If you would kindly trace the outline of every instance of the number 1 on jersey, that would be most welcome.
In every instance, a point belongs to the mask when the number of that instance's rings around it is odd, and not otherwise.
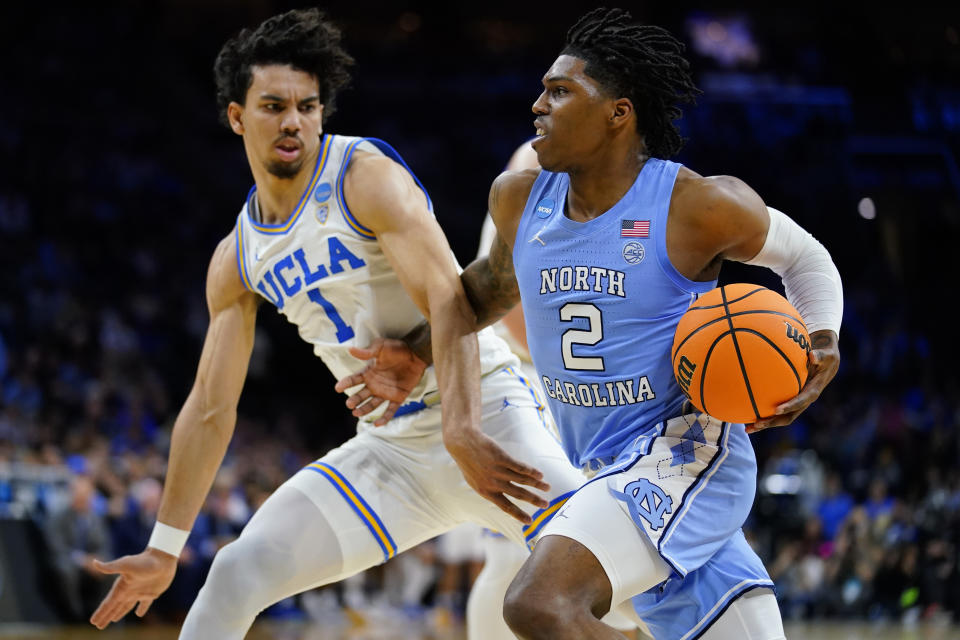
[[[344,322],[336,308],[320,294],[319,288],[314,288],[307,291],[307,294],[310,300],[322,306],[327,316],[336,328],[336,337],[338,342],[342,343],[352,338],[355,334],[352,328]]]
[[[604,371],[604,362],[602,357],[583,357],[573,355],[573,345],[595,345],[603,338],[602,315],[600,309],[593,304],[575,303],[568,303],[560,309],[560,319],[568,323],[576,318],[585,318],[588,322],[588,330],[574,329],[568,329],[563,333],[561,344],[563,361],[566,369],[575,370]]]

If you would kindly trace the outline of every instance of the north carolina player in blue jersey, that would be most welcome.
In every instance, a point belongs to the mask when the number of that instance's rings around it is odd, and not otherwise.
[[[181,639],[240,640],[261,610],[286,597],[360,572],[467,521],[496,530],[520,545],[530,544],[583,480],[541,421],[542,408],[507,345],[490,331],[474,334],[475,320],[459,277],[459,268],[433,215],[428,195],[394,150],[382,140],[327,134],[322,126],[352,61],[340,47],[340,33],[318,10],[288,11],[234,37],[223,46],[215,64],[219,104],[226,123],[242,140],[255,183],[244,203],[233,231],[217,246],[206,277],[210,321],[194,385],[176,421],[158,521],[145,552],[96,565],[102,572],[120,575],[90,621],[102,629],[135,608],[141,616],[173,580],[179,554],[231,440],[239,400],[253,344],[257,305],[267,302],[288,318],[336,377],[342,377],[363,367],[350,349],[384,336],[402,336],[429,318],[436,334],[436,367],[421,368],[411,402],[378,408],[391,414],[382,427],[375,427],[376,411],[359,421],[357,435],[292,476],[258,509],[237,540],[220,550],[181,630]],[[499,585],[500,600],[512,575]]]
[[[514,544],[502,536],[486,531],[482,538],[485,562],[479,578],[468,599],[467,620],[468,638],[511,639],[516,636],[506,628],[489,624],[490,619],[502,618],[502,597],[498,601],[491,592],[500,582],[495,579],[488,580],[488,575],[516,574],[529,554],[524,547]],[[509,344],[511,349],[521,360],[520,370],[533,384],[543,398],[544,392],[530,358],[522,309],[519,304],[492,327]],[[505,167],[505,171],[521,171],[527,169],[539,169],[536,153],[531,146],[532,139],[525,142],[516,149]],[[629,638],[647,638],[638,634],[637,625],[612,609],[604,618],[604,622],[624,633]],[[496,228],[488,212],[482,226],[477,257],[481,259],[487,256],[497,234]],[[552,429],[556,428],[549,410],[545,408],[542,414]]]
[[[750,431],[788,424],[818,397],[838,369],[842,292],[839,275],[824,247],[740,180],[727,176],[704,177],[667,159],[678,151],[682,141],[672,121],[680,116],[679,104],[696,96],[681,43],[661,28],[633,24],[625,11],[598,9],[584,16],[568,33],[565,47],[543,78],[544,90],[533,106],[538,139],[533,144],[543,171],[506,172],[494,182],[488,204],[499,234],[488,259],[472,263],[461,276],[482,328],[522,300],[527,341],[570,461],[595,475],[553,518],[508,592],[503,613],[512,630],[523,639],[623,638],[600,619],[611,607],[632,617],[657,640],[704,638],[728,640],[776,640],[785,637],[770,578],[741,531],[755,492],[756,462],[745,425],[724,423],[691,410],[671,372],[669,352],[677,323],[693,299],[716,286],[722,261],[731,260],[769,267],[781,275],[788,297],[804,318],[812,337],[808,380],[800,394],[749,427]],[[397,403],[408,385],[396,369],[390,383],[370,377],[388,363],[379,362],[362,375],[374,392]],[[424,357],[425,331],[419,331],[410,345]]]

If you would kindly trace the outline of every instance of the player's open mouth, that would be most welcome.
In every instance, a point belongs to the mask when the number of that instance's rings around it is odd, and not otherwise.
[[[292,144],[275,145],[275,149],[280,157],[287,161],[295,159],[299,155],[300,149],[298,145]]]
[[[539,118],[534,123],[536,135],[535,139],[533,140],[531,144],[534,148],[547,137],[547,132],[545,127],[540,123]]]

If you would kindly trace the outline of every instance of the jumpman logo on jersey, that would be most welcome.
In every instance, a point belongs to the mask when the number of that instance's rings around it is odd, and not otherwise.
[[[535,241],[539,242],[542,246],[545,246],[545,242],[540,238],[540,234],[542,233],[543,229],[542,227],[528,242],[531,243]]]
[[[500,407],[499,411],[502,411],[511,406],[515,406],[514,407],[518,406],[511,403],[507,397],[504,397],[502,406]]]
[[[626,485],[623,492],[616,491],[611,487],[611,495],[626,502],[632,518],[638,525],[642,526],[641,519],[647,522],[652,530],[656,531],[665,525],[664,516],[671,513],[673,500],[662,489],[645,478],[641,478]]]

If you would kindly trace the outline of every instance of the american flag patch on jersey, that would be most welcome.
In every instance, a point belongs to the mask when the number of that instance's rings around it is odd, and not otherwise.
[[[621,237],[636,237],[649,238],[650,220],[645,220],[641,221],[635,220],[622,220],[621,233]]]

